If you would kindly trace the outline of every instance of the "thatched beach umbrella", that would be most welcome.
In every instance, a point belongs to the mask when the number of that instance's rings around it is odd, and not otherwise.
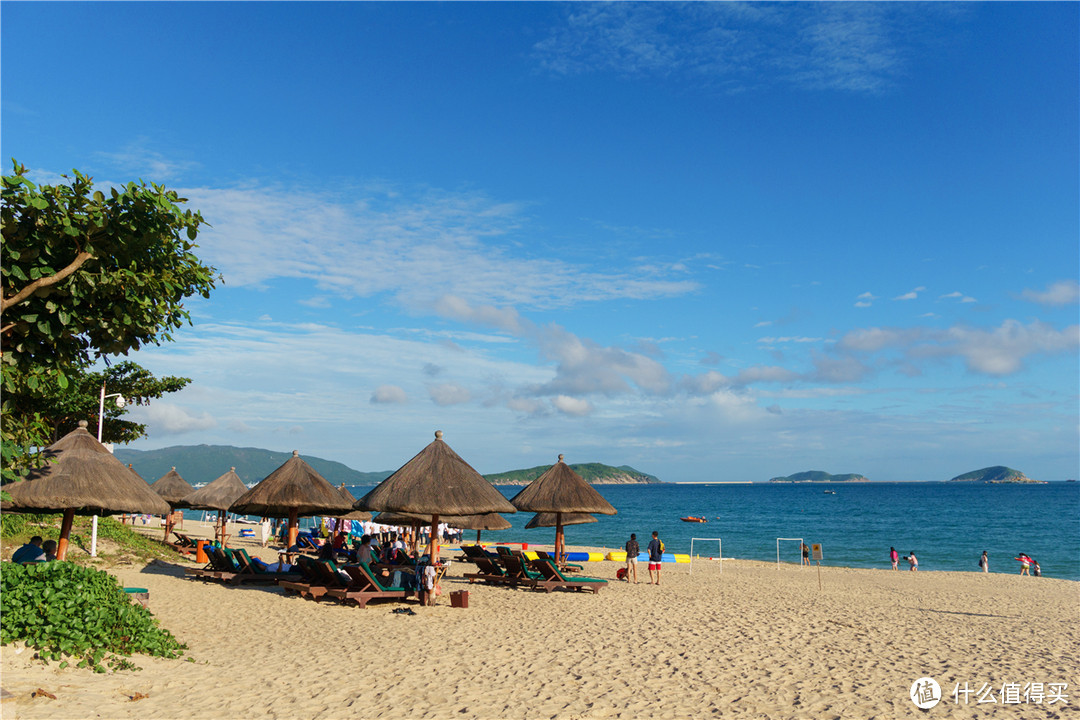
[[[565,513],[596,513],[608,515],[617,514],[616,509],[564,462],[564,456],[560,454],[557,463],[550,468],[511,499],[511,503],[519,510],[542,513],[556,513],[556,527],[555,556],[561,560],[564,554],[563,517]]]
[[[189,507],[183,499],[194,492],[194,488],[182,478],[174,466],[168,472],[149,486],[170,505],[170,513],[166,519],[164,540],[167,540],[172,530],[172,514],[177,508]]]
[[[557,513],[537,513],[525,526],[526,529],[531,529],[547,527],[557,527],[559,519]],[[594,516],[588,513],[563,513],[561,517],[561,523],[563,526],[581,524],[595,523],[599,520]]]
[[[42,466],[30,472],[26,481],[6,486],[16,510],[27,512],[64,512],[57,551],[57,559],[65,559],[74,514],[97,515],[117,513],[146,513],[158,515],[169,512],[168,503],[141,481],[86,430],[88,422],[80,420],[78,428],[43,450],[46,461]]]
[[[298,531],[298,518],[302,516],[344,514],[353,509],[332,485],[299,456],[298,451],[294,450],[292,457],[233,503],[229,510],[235,513],[269,517],[287,517],[289,521],[288,548],[295,544]]]
[[[235,467],[231,467],[230,470],[202,488],[195,490],[185,497],[184,501],[189,508],[200,510],[218,511],[218,522],[215,526],[215,539],[224,544],[226,532],[227,512],[232,503],[248,491],[247,487],[235,472]]]
[[[355,507],[359,509],[413,513],[431,518],[430,557],[434,563],[438,556],[438,527],[442,515],[468,515],[516,511],[497,489],[451,449],[442,439],[443,431],[436,431],[435,440],[389,477],[356,502]]]

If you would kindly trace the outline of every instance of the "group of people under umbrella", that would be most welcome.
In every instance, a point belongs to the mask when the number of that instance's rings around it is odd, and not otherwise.
[[[592,514],[615,514],[617,510],[565,463],[561,454],[558,462],[509,500],[449,447],[437,430],[434,441],[358,501],[345,488],[335,488],[294,451],[290,459],[249,490],[233,469],[197,491],[172,470],[151,486],[118,460],[87,431],[87,422],[44,450],[44,462],[25,481],[7,486],[12,498],[11,511],[64,513],[56,557],[65,559],[74,514],[99,515],[137,513],[169,516],[178,507],[219,511],[218,537],[223,539],[226,513],[288,519],[288,546],[296,544],[300,517],[318,515],[362,520],[371,519],[370,511],[379,512],[380,523],[418,526],[431,522],[429,557],[439,558],[438,529],[440,522],[467,529],[487,529],[503,529],[511,525],[499,514],[520,511],[539,513],[526,527],[556,526],[555,555],[560,559],[565,553],[563,525],[596,521]]]

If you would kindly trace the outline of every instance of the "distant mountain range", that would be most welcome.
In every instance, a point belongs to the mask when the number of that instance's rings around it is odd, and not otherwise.
[[[769,482],[774,483],[821,483],[844,482],[869,482],[869,479],[864,476],[857,474],[846,474],[834,475],[821,471],[806,471],[787,476],[770,478]]]
[[[178,446],[146,451],[123,448],[116,449],[115,456],[125,464],[131,464],[134,470],[148,482],[152,483],[173,468],[191,485],[212,482],[233,467],[243,482],[250,486],[262,480],[291,457],[291,453],[255,448],[243,448],[231,446],[198,445],[194,446]],[[391,475],[395,470],[372,472],[357,471],[341,463],[307,455],[300,456],[333,485],[363,486],[376,485]],[[570,465],[579,475],[592,484],[609,484],[660,483],[660,479],[626,466],[614,467],[596,463]],[[487,479],[495,484],[528,484],[550,466],[540,466],[535,468],[485,475]]]
[[[637,470],[629,466],[621,466],[615,467],[597,463],[583,463],[581,464],[571,464],[570,468],[591,484],[630,484],[661,483],[662,481],[655,477]],[[551,466],[538,466],[532,468],[485,475],[487,479],[495,484],[518,485],[526,485],[534,480]]]
[[[1020,471],[1004,466],[993,466],[969,472],[952,478],[949,482],[980,482],[992,484],[1007,483],[1026,483],[1041,484],[1046,482],[1028,478]]]

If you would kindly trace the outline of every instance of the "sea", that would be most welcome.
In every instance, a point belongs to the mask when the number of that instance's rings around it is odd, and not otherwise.
[[[1020,564],[1014,558],[1024,552],[1039,562],[1044,576],[1080,581],[1080,483],[1000,484],[933,482],[841,484],[680,484],[676,483],[593,486],[619,511],[613,516],[597,516],[599,522],[566,527],[566,545],[621,549],[633,531],[643,548],[654,530],[658,532],[669,553],[691,553],[699,556],[778,561],[793,564],[800,563],[799,540],[822,545],[822,565],[857,568],[889,568],[889,547],[895,547],[902,556],[915,552],[921,571],[981,571],[977,563],[984,549],[989,555],[991,572],[1019,574]],[[549,545],[554,541],[555,528],[524,529],[532,513],[506,515],[513,528],[481,535],[485,542],[521,542]],[[519,486],[496,486],[509,499],[523,488]],[[368,493],[371,486],[349,487],[356,498]],[[707,523],[681,522],[683,516],[705,516]],[[466,531],[465,537],[475,539],[474,531]]]

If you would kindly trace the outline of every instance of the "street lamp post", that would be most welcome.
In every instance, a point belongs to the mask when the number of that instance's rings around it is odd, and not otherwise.
[[[123,408],[127,402],[121,393],[117,393],[106,395],[106,387],[104,381],[101,390],[99,404],[98,432],[97,439],[102,443],[103,431],[104,405],[107,398],[116,397],[115,403],[118,408]],[[92,527],[91,548],[90,553],[91,557],[96,557],[98,522],[98,515],[95,514],[92,519]],[[108,447],[111,454],[112,450],[111,443]]]

